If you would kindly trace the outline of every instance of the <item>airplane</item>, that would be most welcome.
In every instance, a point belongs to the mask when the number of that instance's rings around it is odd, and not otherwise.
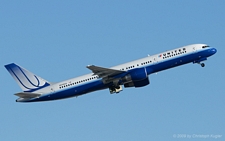
[[[207,58],[215,54],[217,51],[216,49],[205,44],[193,44],[191,45],[185,46],[157,54],[116,66],[109,68],[102,67],[93,65],[88,65],[87,68],[91,70],[92,73],[60,82],[56,83],[52,83],[36,75],[14,63],[9,64],[5,65],[5,67],[16,81],[23,91],[15,94],[15,95],[19,97],[15,102],[31,102],[48,101],[61,99],[80,96],[98,90],[109,89],[110,94],[119,93],[125,88],[135,87],[136,88],[143,87],[151,83],[150,82],[148,75],[162,71],[171,68],[179,66],[190,63],[195,63],[199,64],[203,67],[206,65],[202,62],[207,60]]]

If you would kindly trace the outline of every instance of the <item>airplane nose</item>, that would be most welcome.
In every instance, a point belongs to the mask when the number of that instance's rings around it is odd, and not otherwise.
[[[212,51],[211,52],[214,54],[218,51],[214,48],[210,50]]]

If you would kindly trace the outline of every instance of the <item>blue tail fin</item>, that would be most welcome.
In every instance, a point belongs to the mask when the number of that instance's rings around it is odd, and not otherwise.
[[[35,75],[27,70],[13,63],[9,64],[4,66],[6,67],[6,68],[18,84],[24,92],[33,92],[40,89],[50,85],[51,84],[47,81],[36,75]]]

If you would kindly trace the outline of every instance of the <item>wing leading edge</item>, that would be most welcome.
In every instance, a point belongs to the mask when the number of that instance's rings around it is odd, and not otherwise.
[[[102,78],[108,77],[112,77],[126,72],[126,71],[117,70],[113,69],[105,68],[93,65],[90,65],[86,67],[91,70],[94,74],[95,75],[97,75]]]

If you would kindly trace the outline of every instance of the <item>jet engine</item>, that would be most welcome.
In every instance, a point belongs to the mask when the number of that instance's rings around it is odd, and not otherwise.
[[[135,69],[130,72],[129,73],[129,74],[122,78],[123,84],[124,82],[124,87],[142,87],[148,85],[150,83],[149,80],[148,75],[146,69],[147,68],[139,68]]]

